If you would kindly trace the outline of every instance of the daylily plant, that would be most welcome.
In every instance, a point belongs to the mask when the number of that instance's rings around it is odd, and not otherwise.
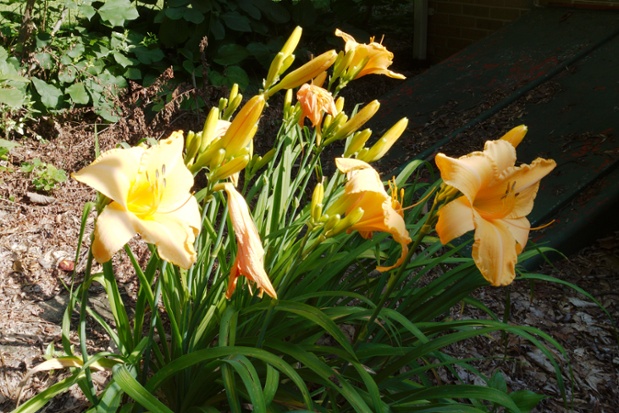
[[[494,286],[502,286],[510,284],[515,277],[515,267],[519,255],[526,245],[531,225],[526,216],[531,212],[541,179],[551,172],[556,165],[555,161],[540,158],[536,159],[529,165],[525,164],[515,167],[516,153],[515,148],[527,132],[526,126],[519,126],[506,134],[502,139],[485,142],[484,152],[475,152],[456,159],[440,153],[436,156],[435,160],[445,184],[458,190],[462,194],[439,209],[436,229],[440,237],[441,243],[445,244],[471,230],[475,230],[472,254],[475,262],[485,279]]]
[[[198,203],[190,191],[193,185],[193,176],[185,165],[183,158],[183,133],[177,130],[168,138],[149,148],[142,146],[125,149],[114,149],[104,153],[88,166],[73,174],[73,178],[92,187],[111,200],[100,213],[95,225],[92,253],[95,259],[100,263],[106,262],[134,236],[137,232],[148,242],[156,245],[161,258],[186,269],[196,261],[196,254],[193,243],[201,227],[201,218]]]
[[[367,239],[371,238],[374,231],[386,232],[392,235],[393,239],[401,245],[401,255],[393,265],[387,266],[377,266],[377,270],[383,272],[401,266],[408,252],[408,245],[411,241],[403,216],[402,206],[397,196],[397,188],[393,187],[392,195],[388,195],[377,171],[365,162],[351,158],[336,158],[336,164],[338,169],[347,176],[347,180],[344,193],[341,197],[330,209],[327,213],[334,214],[343,211],[346,215],[359,208],[363,210],[363,216],[351,226],[348,231],[358,231],[361,236]]]

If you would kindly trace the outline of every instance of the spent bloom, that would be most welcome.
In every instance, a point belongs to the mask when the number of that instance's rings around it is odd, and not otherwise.
[[[448,191],[451,187],[457,189],[461,195],[439,209],[436,229],[443,245],[469,231],[474,230],[473,258],[483,277],[494,286],[509,285],[515,277],[515,267],[518,257],[527,243],[530,225],[526,216],[531,212],[541,179],[551,172],[556,165],[555,161],[539,158],[535,159],[530,165],[524,164],[516,167],[516,147],[528,130],[524,125],[513,129],[500,139],[486,142],[483,152],[474,152],[459,158],[452,158],[440,153],[436,156],[435,160]]]
[[[300,120],[301,125],[305,117],[309,118],[314,127],[320,124],[325,113],[335,116],[338,111],[332,94],[324,88],[311,84],[306,83],[297,91],[297,98],[300,104],[302,113]]]
[[[369,74],[380,74],[397,79],[406,79],[403,75],[387,69],[393,62],[393,53],[389,51],[380,43],[375,42],[373,36],[370,40],[370,44],[360,44],[350,35],[336,28],[335,35],[344,39],[346,43],[345,46],[345,53],[349,56],[346,60],[346,72],[354,74],[353,80]]]
[[[92,163],[72,175],[76,180],[92,187],[112,200],[101,212],[96,222],[92,250],[95,259],[101,263],[106,262],[137,233],[149,243],[155,244],[161,258],[183,268],[188,268],[196,261],[196,254],[193,243],[201,227],[201,218],[197,201],[190,191],[193,185],[193,176],[184,164],[183,157],[183,133],[177,130],[168,138],[149,148],[141,146],[125,149],[115,149],[105,152]]]
[[[401,266],[408,252],[408,245],[411,241],[403,216],[402,206],[397,196],[397,188],[393,187],[391,195],[387,193],[378,173],[368,163],[352,158],[336,158],[336,167],[348,177],[343,194],[327,212],[330,215],[342,212],[348,214],[362,208],[363,214],[347,231],[358,231],[362,237],[369,239],[375,231],[390,233],[394,240],[400,244],[402,251],[401,255],[393,265],[376,267],[378,271],[386,271]]]
[[[227,192],[228,198],[228,206],[230,218],[237,242],[238,249],[236,258],[232,266],[228,288],[226,294],[226,298],[230,299],[234,293],[239,276],[244,276],[250,281],[256,284],[261,298],[264,291],[273,298],[277,298],[277,295],[264,268],[264,252],[258,231],[249,211],[248,205],[242,195],[237,191],[232,183],[223,183],[223,189]]]

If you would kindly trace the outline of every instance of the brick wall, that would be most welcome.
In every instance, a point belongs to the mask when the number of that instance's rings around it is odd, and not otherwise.
[[[537,0],[536,4],[538,4],[541,6],[557,6],[578,7],[596,9],[608,9],[619,10],[619,0]]]
[[[429,0],[428,33],[428,57],[431,62],[438,62],[459,51],[474,42],[483,38],[509,23],[517,19],[523,14],[528,12],[534,5],[534,0]]]

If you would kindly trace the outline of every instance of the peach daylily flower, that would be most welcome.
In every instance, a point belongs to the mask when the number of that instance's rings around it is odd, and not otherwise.
[[[156,245],[161,258],[183,268],[188,268],[196,261],[196,254],[193,243],[201,227],[201,218],[197,201],[190,192],[194,182],[193,176],[184,163],[182,154],[184,141],[182,132],[178,131],[149,149],[141,146],[127,149],[115,149],[105,152],[92,163],[72,175],[74,179],[92,187],[112,200],[101,212],[96,222],[92,250],[95,259],[101,263],[106,262],[137,233],[148,242]]]
[[[347,53],[354,49],[354,55],[348,67],[353,68],[363,64],[364,60],[368,60],[359,73],[354,77],[357,79],[369,74],[381,74],[392,78],[401,79],[405,79],[404,75],[392,71],[387,68],[393,63],[393,53],[389,51],[380,43],[375,42],[373,36],[370,40],[370,44],[360,44],[350,35],[336,28],[335,35],[344,39],[346,43],[345,50]]]
[[[374,231],[386,232],[392,235],[393,239],[401,245],[402,251],[398,260],[392,266],[378,266],[377,270],[383,272],[401,266],[408,252],[408,245],[411,241],[403,216],[402,207],[396,196],[397,189],[393,188],[391,197],[386,191],[378,173],[368,163],[352,158],[336,158],[336,164],[338,169],[347,175],[347,182],[345,186],[345,191],[341,198],[346,215],[360,207],[364,210],[362,218],[350,227],[348,231],[358,230],[361,236],[367,239],[371,238]]]
[[[475,152],[456,159],[440,153],[436,156],[435,160],[445,184],[457,189],[462,195],[439,209],[436,229],[442,243],[445,244],[469,231],[474,230],[473,258],[484,278],[494,286],[502,286],[510,284],[515,277],[515,266],[519,256],[527,242],[531,224],[526,217],[531,212],[541,179],[551,172],[557,164],[552,160],[538,158],[529,165],[515,166],[516,156],[515,146],[521,141],[527,131],[526,127],[522,126],[509,131],[502,139],[485,142],[484,152]]]
[[[244,276],[249,280],[255,283],[259,291],[259,298],[265,292],[274,299],[278,297],[268,277],[264,268],[264,250],[255,224],[250,214],[248,206],[244,198],[235,188],[233,184],[224,182],[223,187],[228,196],[228,207],[230,217],[237,242],[238,249],[236,258],[232,266],[228,288],[226,294],[227,299],[231,298],[236,288],[238,277]]]
[[[305,117],[309,118],[314,127],[321,123],[324,113],[328,113],[335,117],[338,111],[333,97],[330,92],[323,88],[315,85],[306,83],[297,91],[297,98],[300,104],[302,112],[302,115],[299,122],[302,124]]]

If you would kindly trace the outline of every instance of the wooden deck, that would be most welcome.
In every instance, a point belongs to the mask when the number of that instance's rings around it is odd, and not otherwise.
[[[551,175],[544,179],[531,218],[533,227],[556,220],[551,227],[543,231],[532,232],[532,240],[570,253],[619,228],[619,11],[556,9],[535,9],[509,26],[405,82],[396,90],[380,98],[381,108],[372,126],[377,132],[404,116],[410,118],[409,129],[415,134],[404,137],[400,145],[413,145],[414,136],[432,134],[434,142],[411,156],[411,151],[392,149],[388,162],[403,165],[412,157],[430,159],[454,141],[475,135],[490,139],[498,138],[488,126],[517,103],[519,108],[511,125],[525,124],[530,128],[527,137],[518,149],[519,161],[527,163],[539,156],[556,159],[558,165]],[[449,107],[450,120],[443,128],[433,120],[444,112]],[[553,92],[536,99],[535,91],[552,88]],[[472,112],[470,108],[483,108]]]

